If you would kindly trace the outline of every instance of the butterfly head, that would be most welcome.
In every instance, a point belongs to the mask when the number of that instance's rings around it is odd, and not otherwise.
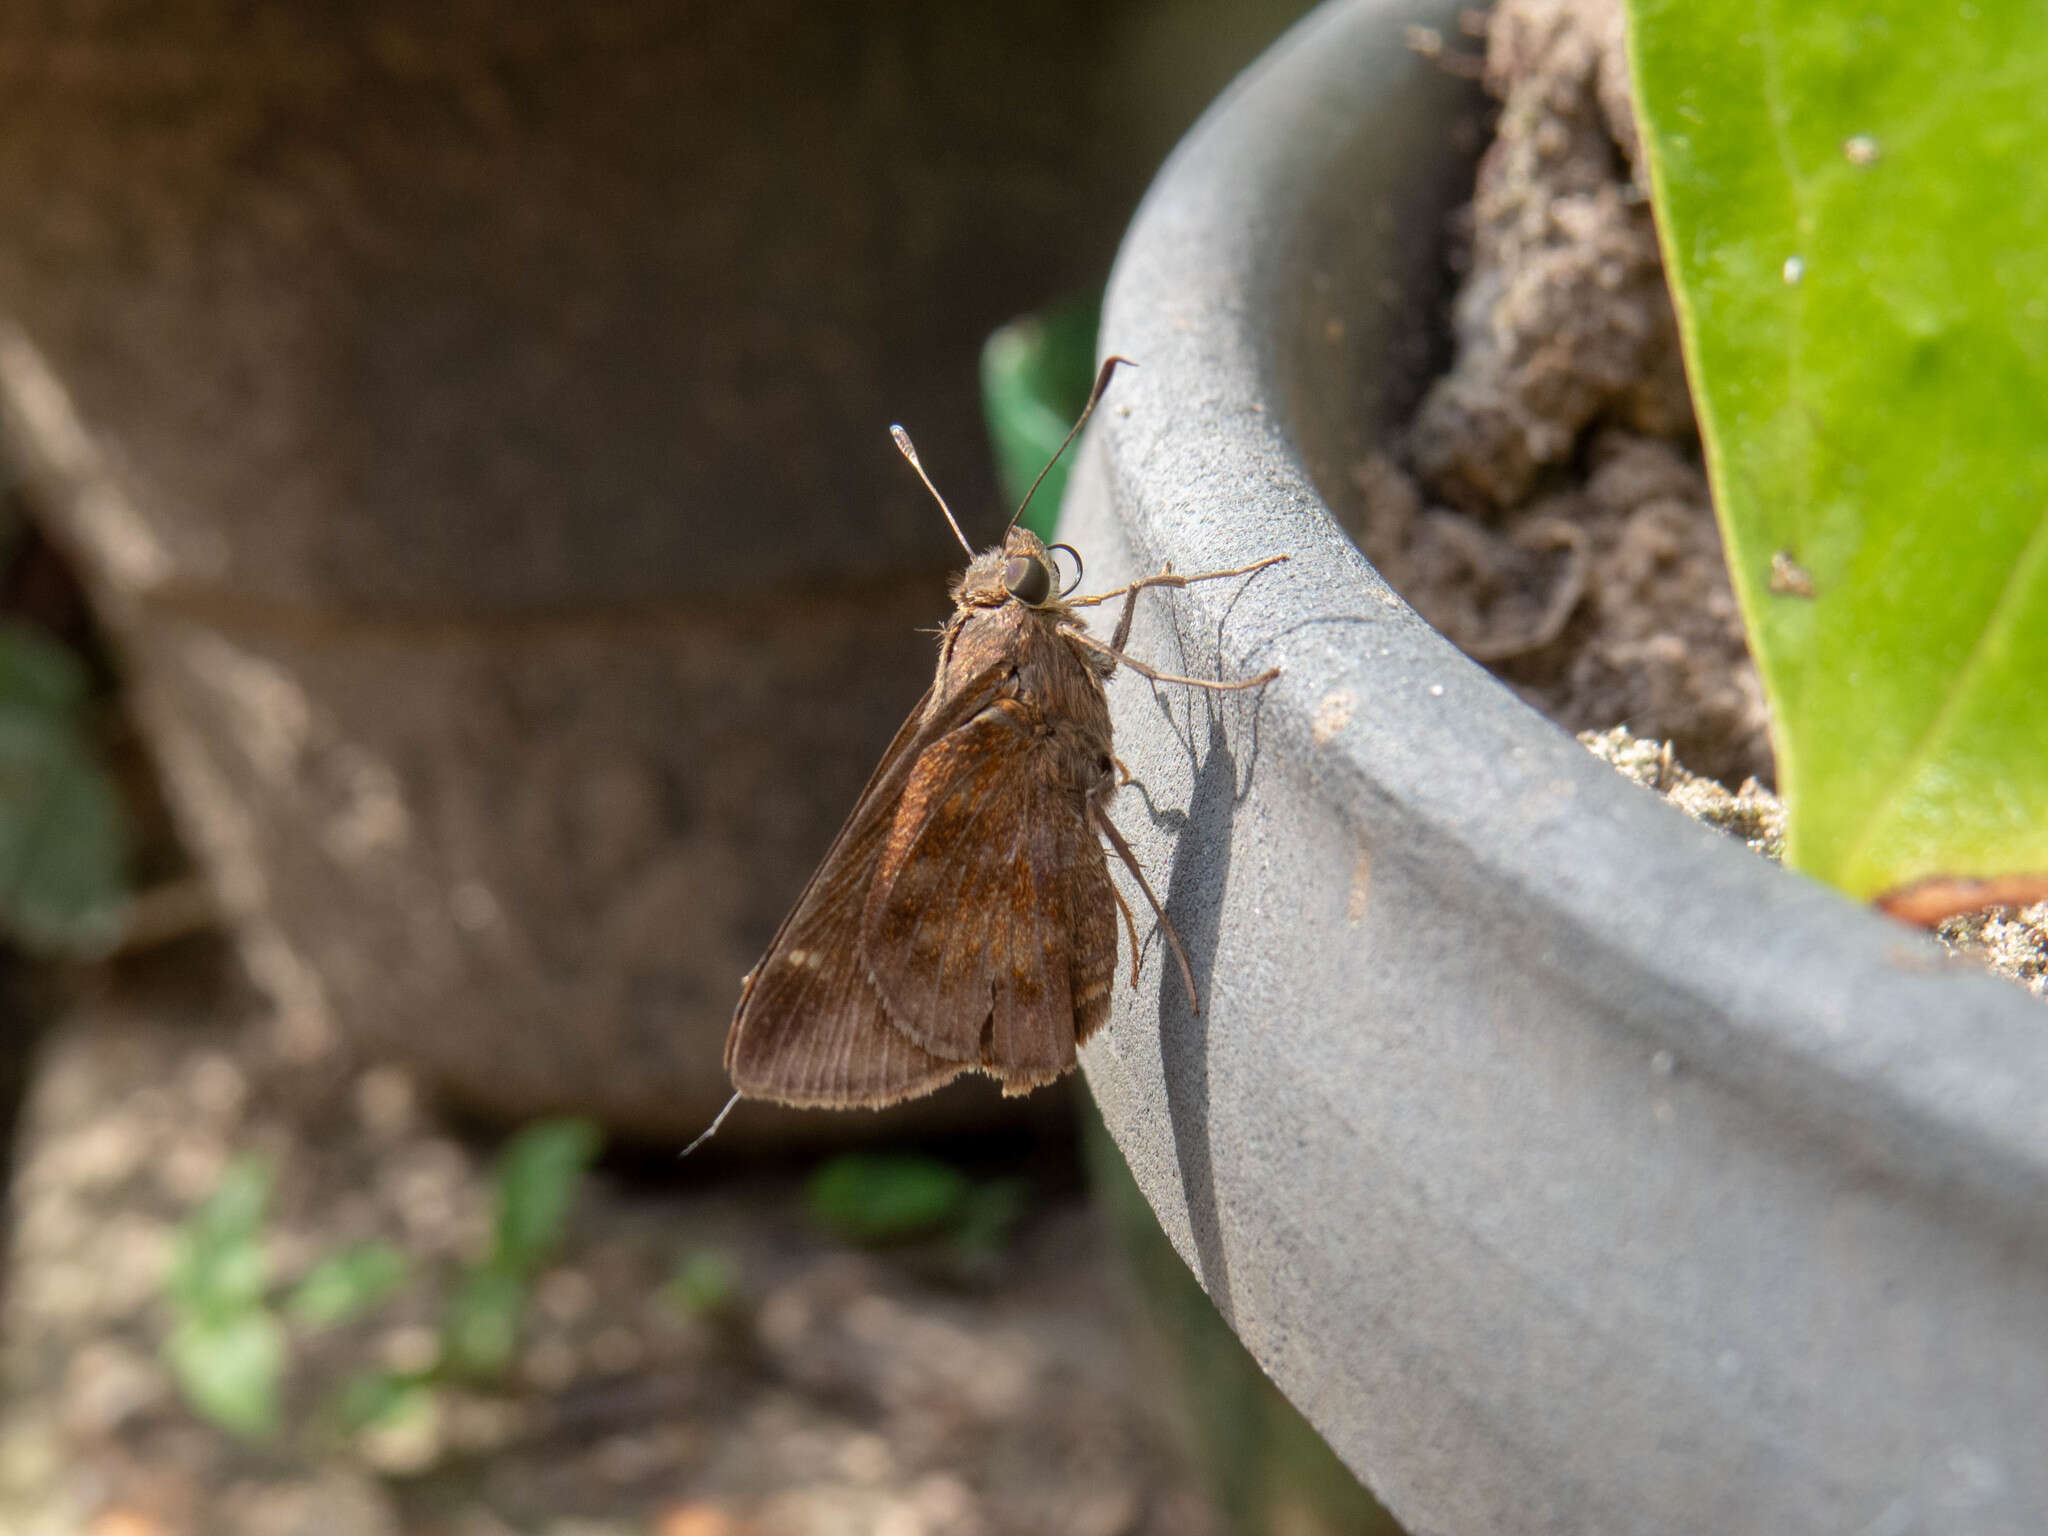
[[[1013,600],[1035,610],[1055,608],[1071,585],[1064,584],[1053,550],[1073,551],[1069,545],[1046,546],[1035,533],[1021,527],[1012,527],[1001,544],[978,554],[955,584],[953,595],[957,604],[978,607],[998,607]]]

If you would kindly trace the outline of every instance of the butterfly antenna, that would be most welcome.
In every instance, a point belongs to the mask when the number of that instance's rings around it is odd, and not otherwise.
[[[1005,531],[1016,526],[1039,487],[1086,424],[1108,385],[1115,368],[1120,365],[1139,366],[1129,359],[1118,355],[1111,355],[1104,360],[1087,401],[1075,423],[1026,493]]]
[[[710,1125],[691,1142],[678,1156],[678,1160],[686,1158],[714,1135],[735,1106],[740,1102],[742,1095],[736,1092],[718,1113]]]
[[[909,436],[901,425],[892,424],[890,431],[895,444],[913,468],[937,503],[954,533],[971,560],[975,553],[945,501],[925,471]]]

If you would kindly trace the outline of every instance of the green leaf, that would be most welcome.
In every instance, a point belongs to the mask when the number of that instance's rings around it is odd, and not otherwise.
[[[405,1255],[391,1244],[374,1242],[355,1245],[318,1263],[303,1279],[286,1305],[287,1314],[300,1326],[316,1330],[334,1327],[364,1314],[399,1288],[405,1280],[407,1265]]]
[[[1000,1253],[1007,1243],[1014,1228],[1029,1206],[1030,1184],[1020,1177],[989,1181],[972,1189],[958,1216],[952,1238],[955,1247],[965,1258],[990,1258]]]
[[[499,1156],[494,1175],[497,1212],[494,1247],[490,1260],[464,1274],[449,1302],[443,1325],[443,1356],[451,1371],[480,1376],[499,1375],[510,1366],[517,1347],[530,1274],[561,1240],[578,1183],[602,1146],[601,1132],[588,1120],[564,1118],[535,1123],[513,1136]]]
[[[973,1187],[968,1178],[954,1167],[932,1158],[907,1154],[849,1154],[830,1159],[814,1173],[807,1188],[807,1205],[814,1220],[846,1241],[861,1244],[880,1244],[903,1241],[929,1234],[959,1217]]]
[[[528,1289],[524,1275],[499,1265],[485,1265],[467,1272],[452,1293],[445,1316],[442,1339],[443,1361],[451,1373],[486,1378],[503,1374],[512,1363],[517,1348]]]
[[[1631,60],[1660,228],[1734,582],[1773,712],[1779,784],[1788,801],[1787,860],[1860,896],[1928,877],[2048,873],[2048,718],[2038,686],[2048,674],[2048,181],[2039,160],[2048,132],[2048,32],[2038,7],[1985,0],[1928,6],[1919,0],[1759,0],[1744,5],[1629,0]],[[1813,595],[1772,588],[1773,559],[1802,568]]]
[[[601,1148],[602,1135],[592,1122],[580,1119],[556,1119],[530,1125],[512,1138],[499,1157],[495,1173],[497,1208],[495,1263],[517,1273],[535,1267],[560,1240],[578,1182]]]
[[[1099,302],[1091,297],[1011,322],[988,336],[981,355],[981,379],[984,413],[996,460],[1000,487],[1012,506],[1019,504],[1072,427],[1093,384],[1095,340],[1099,324]],[[1050,539],[1064,491],[1069,465],[1064,459],[1048,473],[1021,522],[1043,538]]]
[[[215,1318],[192,1314],[175,1325],[166,1343],[166,1355],[181,1392],[197,1411],[229,1432],[247,1438],[260,1438],[273,1433],[279,1423],[279,1388],[286,1361],[286,1342],[281,1324],[264,1308],[246,1308]]]
[[[352,1434],[367,1430],[385,1429],[411,1418],[431,1406],[432,1387],[417,1377],[384,1371],[367,1371],[356,1374],[345,1383],[336,1400],[335,1414],[344,1432]]]
[[[229,1164],[212,1194],[189,1217],[178,1232],[168,1283],[173,1308],[188,1319],[221,1323],[260,1305],[269,1281],[269,1263],[261,1232],[272,1185],[272,1171],[266,1162],[253,1156]]]
[[[89,683],[83,664],[73,652],[29,628],[15,625],[0,629],[0,700],[43,713],[68,717],[84,707],[89,695]]]
[[[68,650],[26,628],[0,628],[0,921],[30,948],[88,954],[101,953],[119,939],[124,919],[126,833],[118,790],[90,742],[88,683],[81,663]]]
[[[262,1303],[270,1273],[262,1231],[272,1184],[272,1171],[262,1159],[244,1158],[228,1166],[214,1191],[183,1224],[178,1233],[168,1282],[173,1324],[165,1343],[165,1355],[182,1393],[197,1411],[235,1434],[254,1438],[271,1433],[278,1421],[278,1390],[286,1359],[282,1327]]]
[[[740,1279],[738,1268],[727,1254],[711,1249],[697,1249],[683,1258],[664,1287],[664,1295],[678,1310],[690,1317],[701,1319],[714,1317],[731,1311],[739,1297]]]

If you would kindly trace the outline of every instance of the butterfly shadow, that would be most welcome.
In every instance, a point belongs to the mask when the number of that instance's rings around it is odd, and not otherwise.
[[[1213,1151],[1209,1055],[1214,966],[1221,930],[1222,902],[1238,794],[1236,759],[1220,712],[1211,718],[1206,752],[1200,757],[1176,842],[1175,855],[1164,904],[1186,950],[1198,993],[1208,1006],[1197,1012],[1183,987],[1170,976],[1159,989],[1157,1017],[1168,1114],[1199,1278],[1226,1319],[1232,1315],[1231,1285],[1219,1219]]]
[[[1237,810],[1250,794],[1256,768],[1265,692],[1221,696],[1154,684],[1153,695],[1189,762],[1190,788],[1184,809],[1163,808],[1139,785],[1152,824],[1173,837],[1174,854],[1164,906],[1184,946],[1203,1007],[1198,1012],[1171,974],[1159,989],[1157,1017],[1168,1115],[1199,1279],[1226,1320],[1233,1315],[1232,1288],[1221,1228],[1215,1173],[1210,1074],[1210,1021],[1215,997],[1214,976]],[[1183,658],[1193,650],[1175,615],[1173,627]],[[1222,654],[1220,622],[1211,653]]]
[[[1198,1277],[1225,1320],[1233,1318],[1233,1296],[1216,1186],[1211,1088],[1210,1025],[1215,999],[1214,975],[1238,809],[1250,798],[1257,773],[1266,690],[1221,695],[1155,683],[1151,689],[1164,723],[1187,758],[1191,786],[1184,810],[1159,805],[1140,781],[1130,787],[1141,796],[1153,826],[1173,839],[1173,863],[1163,906],[1183,942],[1203,1008],[1198,1012],[1170,974],[1158,990],[1158,1023],[1165,1093]],[[1184,664],[1191,657],[1228,658],[1225,635],[1232,612],[1251,584],[1248,580],[1233,593],[1209,632],[1193,637],[1177,604],[1163,625]],[[1323,615],[1270,636],[1268,647],[1306,628],[1332,624],[1375,629],[1387,623],[1384,615]],[[1219,662],[1224,674],[1258,667],[1256,655]]]

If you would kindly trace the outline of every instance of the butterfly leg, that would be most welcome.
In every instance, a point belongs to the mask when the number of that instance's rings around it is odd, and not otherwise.
[[[1195,582],[1249,575],[1272,565],[1287,561],[1290,557],[1283,553],[1260,560],[1239,568],[1184,575],[1174,573],[1169,565],[1158,574],[1139,578],[1127,584],[1096,595],[1066,599],[1068,607],[1097,606],[1119,596],[1127,598],[1118,627],[1118,649],[1128,636],[1133,601],[1137,592],[1149,587],[1183,588]]]
[[[1153,668],[1115,647],[1094,639],[1081,631],[1067,631],[1080,645],[1104,655],[1155,682],[1172,683],[1218,691],[1239,691],[1258,687],[1278,677],[1281,669],[1274,667],[1249,678],[1232,681],[1209,680],[1164,673]]]
[[[1282,553],[1240,568],[1185,576],[1172,572],[1170,565],[1157,575],[1137,579],[1125,586],[1092,597],[1070,600],[1070,606],[1092,606],[1121,595],[1125,600],[1110,641],[1106,645],[1078,628],[1067,631],[1080,643],[1123,664],[1153,681],[1178,683],[1220,691],[1234,691],[1256,687],[1278,676],[1277,667],[1250,679],[1233,682],[1221,682],[1184,677],[1160,672],[1133,658],[1125,650],[1135,616],[1135,603],[1139,592],[1148,587],[1182,588],[1194,582],[1248,575],[1290,558]]]
[[[1140,946],[1132,910],[1115,882],[1111,881],[1109,887],[1117,906],[1123,917],[1131,943],[1132,986],[1134,990],[1138,987],[1140,978]]]
[[[1130,596],[1148,587],[1184,587],[1190,579],[1173,573],[1169,564],[1161,573],[1136,579],[1130,583],[1093,595],[1063,599],[1068,607],[1089,607],[1098,606],[1120,596],[1125,597],[1127,610]]]
[[[1159,576],[1133,583],[1111,642],[1114,649],[1122,651],[1127,641],[1133,618],[1136,593],[1148,585],[1183,588],[1196,582],[1245,576],[1290,559],[1287,554],[1278,554],[1236,569],[1213,571],[1182,576],[1172,572],[1170,564],[1163,569]]]
[[[1193,1013],[1200,1014],[1200,1005],[1190,963],[1178,934],[1146,878],[1131,848],[1097,803],[1096,796],[1091,794],[1085,803],[1089,822],[1108,839],[1113,849],[1132,875],[1154,911],[1162,931],[1176,957]],[[1133,934],[1134,959],[1137,945]]]
[[[1120,653],[1125,648],[1134,622],[1136,602],[1139,594],[1148,585],[1185,587],[1185,580],[1174,576],[1169,563],[1157,578],[1130,584],[1110,642],[1111,649]]]

